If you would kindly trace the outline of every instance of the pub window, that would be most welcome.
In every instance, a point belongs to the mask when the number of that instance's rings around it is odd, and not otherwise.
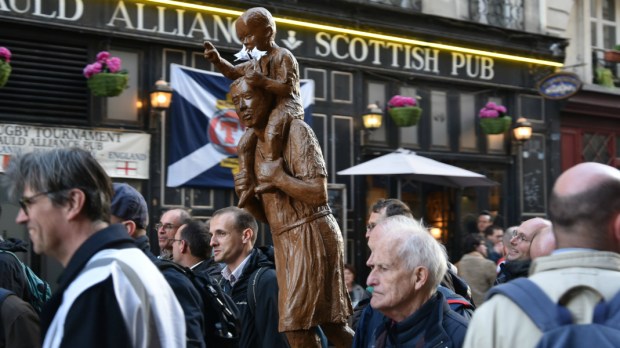
[[[369,134],[367,133],[370,141],[382,142],[386,142],[386,120],[387,112],[385,94],[386,96],[386,84],[381,82],[367,82],[367,100],[366,104],[364,108],[369,104],[374,103],[378,105],[384,112],[383,119],[381,127],[373,131]],[[360,123],[362,122],[360,119]],[[363,124],[362,127],[363,130]]]
[[[460,110],[460,147],[461,151],[476,151],[477,147],[476,146],[477,139],[476,134],[476,119],[477,111],[475,105],[475,95],[471,93],[461,93],[459,102]]]
[[[538,121],[543,122],[545,121],[544,112],[544,104],[542,96],[526,95],[519,95],[519,117],[524,117],[531,121]]]
[[[353,97],[353,76],[351,73],[334,71],[331,74],[331,83],[332,101],[337,102],[351,104]]]
[[[327,98],[327,81],[326,70],[322,69],[308,68],[304,68],[304,78],[314,80],[315,84],[315,91],[314,93],[315,101],[325,101]]]
[[[118,121],[133,122],[137,123],[139,121],[140,109],[138,102],[140,101],[139,90],[140,83],[139,52],[115,50],[110,50],[110,54],[120,58],[122,62],[122,68],[128,72],[129,82],[127,87],[119,96],[112,98],[106,98],[106,119]],[[148,105],[142,105],[141,108],[148,107]]]
[[[432,147],[435,148],[447,149],[449,145],[448,120],[447,113],[447,94],[443,91],[431,91],[431,125]]]

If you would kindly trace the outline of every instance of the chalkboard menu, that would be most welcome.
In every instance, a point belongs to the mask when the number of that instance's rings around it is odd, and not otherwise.
[[[521,169],[522,214],[538,216],[546,214],[547,182],[545,154],[545,139],[543,134],[532,134],[532,138],[523,144],[521,155]]]

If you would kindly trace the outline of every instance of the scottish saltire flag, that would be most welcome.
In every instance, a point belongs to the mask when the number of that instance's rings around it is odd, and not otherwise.
[[[168,158],[167,187],[183,186],[221,188],[233,188],[234,184],[232,171],[236,168],[237,144],[244,131],[228,94],[231,81],[220,74],[192,68],[171,63],[171,85],[174,90],[172,100]],[[301,94],[307,124],[311,121],[311,105],[314,101],[314,82],[310,80],[301,80]]]

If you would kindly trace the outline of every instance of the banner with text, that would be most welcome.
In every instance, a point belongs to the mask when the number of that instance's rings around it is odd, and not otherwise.
[[[111,178],[149,179],[150,141],[151,134],[141,133],[133,133],[96,129],[41,127],[26,125],[0,123],[0,172],[4,172],[12,156],[23,153],[59,148],[78,147],[90,151],[106,171]]]

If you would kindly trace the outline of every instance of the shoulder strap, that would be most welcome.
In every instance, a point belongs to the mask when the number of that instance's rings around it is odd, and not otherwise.
[[[542,289],[533,282],[527,278],[519,278],[506,283],[494,287],[487,293],[487,299],[497,294],[501,294],[507,297],[515,303],[534,323],[542,332],[547,331],[572,322],[572,316],[569,311],[565,307],[553,302]]]
[[[4,288],[0,288],[0,307],[1,307],[5,299],[9,296],[14,294],[13,292],[9,290]]]
[[[253,315],[255,310],[257,301],[256,296],[256,291],[257,285],[260,279],[260,277],[265,271],[269,269],[269,267],[260,267],[259,269],[254,271],[250,277],[248,282],[247,293],[247,299],[248,307]]]

